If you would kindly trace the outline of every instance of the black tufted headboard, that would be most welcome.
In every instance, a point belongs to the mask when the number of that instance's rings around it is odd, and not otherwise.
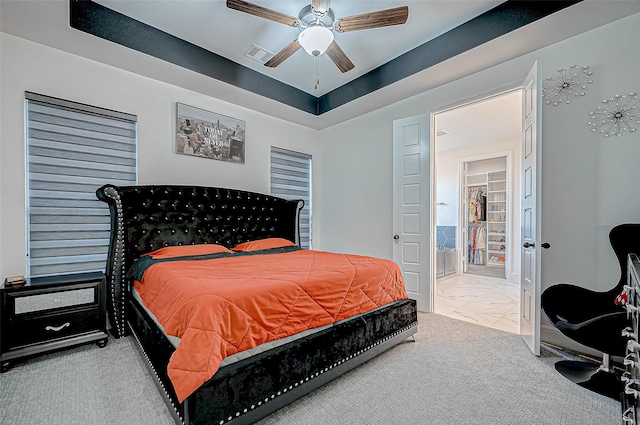
[[[151,186],[123,186],[105,185],[97,190],[96,194],[99,199],[109,204],[111,219],[111,237],[106,269],[109,317],[112,325],[112,331],[116,337],[124,336],[126,332],[126,300],[128,283],[125,277],[134,260],[143,254],[167,246],[215,243],[231,248],[239,243],[271,237],[281,237],[299,244],[299,213],[304,205],[304,201],[290,201],[268,195],[232,189],[196,186],[159,185]]]

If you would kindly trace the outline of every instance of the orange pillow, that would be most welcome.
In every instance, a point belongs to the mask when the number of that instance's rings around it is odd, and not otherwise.
[[[231,249],[234,251],[239,251],[246,252],[253,251],[292,246],[297,246],[292,242],[283,238],[268,238],[264,239],[256,240],[242,243]]]
[[[190,256],[211,254],[220,253],[231,253],[233,252],[221,245],[213,244],[198,244],[196,245],[192,245],[170,246],[159,249],[144,255],[150,256],[155,259],[162,258],[167,258],[183,256]]]

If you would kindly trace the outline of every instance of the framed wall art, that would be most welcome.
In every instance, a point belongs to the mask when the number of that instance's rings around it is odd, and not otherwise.
[[[241,120],[211,112],[198,108],[179,103],[177,103],[176,148],[176,153],[243,164],[245,160],[245,122]]]

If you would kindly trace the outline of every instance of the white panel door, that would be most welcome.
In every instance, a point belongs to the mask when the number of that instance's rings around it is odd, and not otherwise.
[[[430,311],[431,307],[430,285],[431,269],[431,239],[429,230],[430,204],[429,119],[426,114],[394,121],[393,127],[393,259],[401,267],[409,297],[417,301],[418,311]]]
[[[540,233],[539,218],[537,211],[539,196],[538,172],[537,161],[541,140],[540,124],[541,116],[539,112],[537,66],[536,62],[524,82],[523,103],[523,121],[521,155],[521,178],[522,182],[521,199],[521,289],[520,293],[521,301],[520,334],[533,353],[538,356],[540,352],[540,284],[539,280],[540,262],[540,256],[536,255],[539,248],[535,245]]]

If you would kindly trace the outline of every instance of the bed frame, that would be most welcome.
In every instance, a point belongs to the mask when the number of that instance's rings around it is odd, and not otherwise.
[[[417,313],[415,300],[397,301],[353,319],[346,320],[312,334],[220,368],[216,374],[183,402],[179,404],[165,370],[174,349],[162,331],[129,293],[130,282],[125,276],[133,261],[142,254],[166,246],[213,243],[231,247],[246,241],[272,237],[282,237],[299,244],[299,214],[304,201],[290,201],[263,194],[224,188],[166,185],[121,187],[106,185],[97,190],[97,198],[109,204],[111,216],[111,237],[106,269],[108,300],[108,314],[114,338],[133,335],[162,395],[177,423],[188,425],[223,424],[248,424],[253,423],[408,338],[417,331]]]

